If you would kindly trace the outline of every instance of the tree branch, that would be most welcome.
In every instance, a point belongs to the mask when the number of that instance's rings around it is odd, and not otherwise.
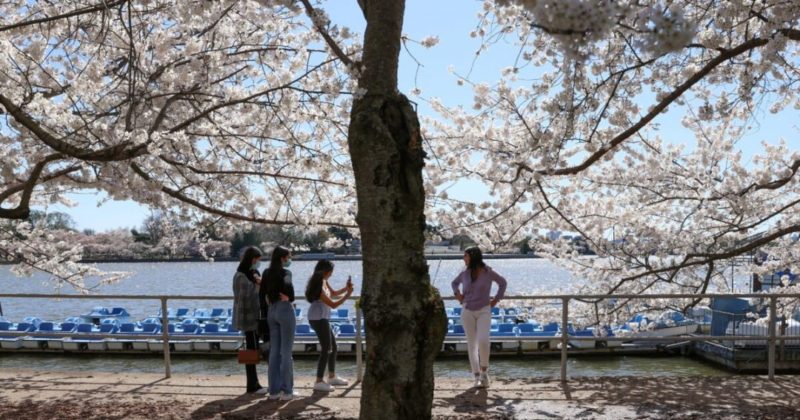
[[[0,32],[6,31],[32,25],[50,22],[53,21],[92,13],[100,11],[106,11],[111,8],[122,4],[129,0],[117,0],[109,2],[104,1],[99,4],[75,10],[64,14],[20,22],[8,25],[0,26]]]
[[[7,219],[21,220],[26,219],[30,216],[30,208],[29,206],[33,191],[42,172],[48,163],[64,158],[62,154],[52,154],[36,164],[32,169],[27,181],[22,184],[10,187],[0,195],[0,203],[17,192],[22,191],[22,195],[18,205],[12,209],[8,209],[0,208],[0,218]],[[57,177],[72,171],[65,172],[62,169]]]
[[[98,150],[86,150],[82,148],[74,146],[55,137],[46,130],[28,114],[18,107],[2,94],[0,94],[0,104],[21,124],[36,136],[40,140],[56,151],[77,159],[87,161],[107,162],[128,160],[143,155],[147,153],[146,144],[134,145],[128,142],[123,143]]]
[[[715,57],[658,103],[644,116],[635,124],[616,136],[609,143],[577,165],[555,170],[535,170],[524,164],[520,164],[524,170],[537,172],[542,175],[574,175],[583,171],[599,160],[616,147],[631,137],[657,117],[660,113],[696,84],[702,80],[722,63],[735,57],[767,44],[769,39],[755,38],[745,42],[734,48],[725,50]],[[792,35],[800,37],[800,32],[787,30],[779,32],[788,37]]]
[[[208,213],[224,217],[228,219],[255,223],[271,225],[292,226],[300,224],[289,220],[282,220],[268,219],[252,216],[246,216],[207,205],[187,196],[180,191],[161,185],[159,190],[171,197]],[[155,180],[143,170],[140,166],[135,163],[131,163],[130,167],[143,179],[149,182],[155,182]],[[320,222],[316,224],[324,226],[334,226],[346,228],[357,228],[357,225],[350,225],[338,223],[326,222]]]
[[[299,176],[286,175],[278,173],[251,171],[244,171],[240,170],[232,171],[226,171],[204,170],[191,165],[179,162],[162,155],[160,158],[171,165],[183,167],[188,169],[195,174],[208,175],[239,175],[248,176],[269,177],[277,179],[285,179],[299,181],[303,181],[328,184],[343,187],[350,187],[350,185],[333,181]]]
[[[327,31],[318,24],[315,18],[315,10],[308,0],[301,0],[305,8],[306,13],[311,20],[314,26],[334,53],[346,66],[351,67],[354,65],[353,61],[350,59],[327,32]]]

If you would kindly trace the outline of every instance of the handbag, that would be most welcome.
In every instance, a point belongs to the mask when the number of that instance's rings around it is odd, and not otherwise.
[[[255,349],[247,349],[245,350],[239,350],[237,354],[239,364],[258,364],[260,360],[260,354],[259,350]]]

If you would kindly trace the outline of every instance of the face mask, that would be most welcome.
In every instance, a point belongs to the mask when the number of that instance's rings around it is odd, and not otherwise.
[[[286,268],[290,267],[292,262],[292,260],[290,259],[288,260],[287,260],[283,263],[283,267]]]
[[[260,261],[258,261],[251,265],[251,269],[254,270],[258,270],[260,266]]]

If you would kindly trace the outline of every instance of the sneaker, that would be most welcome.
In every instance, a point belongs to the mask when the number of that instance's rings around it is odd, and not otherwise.
[[[328,380],[328,384],[335,386],[345,386],[350,385],[348,381],[337,376],[338,377],[330,378]]]
[[[301,397],[299,396],[301,395],[295,392],[291,392],[293,393],[283,393],[281,394],[279,399],[283,401],[287,401],[292,400],[295,398]]]
[[[481,386],[481,381],[479,376],[475,376],[474,379],[472,387],[475,388],[480,388]]]
[[[268,397],[269,400],[278,400],[281,396],[280,392],[279,394],[270,394]]]
[[[257,390],[253,393],[256,394],[263,395],[268,394],[268,388],[261,388]]]
[[[318,382],[314,384],[313,390],[318,391],[327,392],[331,392],[335,390],[333,386],[331,386],[331,384],[323,382]]]
[[[488,388],[490,384],[490,380],[489,377],[488,372],[482,372],[480,376],[480,386],[483,388]]]

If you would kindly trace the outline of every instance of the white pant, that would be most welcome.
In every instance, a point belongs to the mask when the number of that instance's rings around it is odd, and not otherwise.
[[[470,363],[473,373],[477,373],[481,372],[481,367],[489,368],[490,340],[489,336],[491,323],[491,306],[488,305],[483,308],[476,310],[462,309],[461,318],[468,344],[468,353]]]

